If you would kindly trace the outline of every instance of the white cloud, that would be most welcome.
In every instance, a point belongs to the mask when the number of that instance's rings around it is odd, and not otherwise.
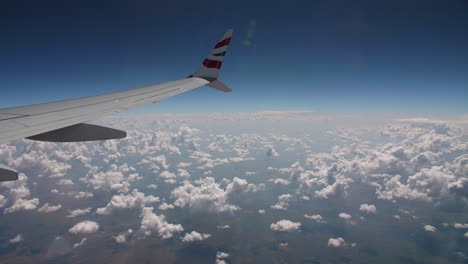
[[[118,235],[114,238],[116,243],[122,244],[126,242],[126,235],[127,234],[123,233]]]
[[[116,243],[121,244],[127,243],[126,242],[127,235],[128,236],[130,235],[134,232],[132,231],[134,230],[130,229],[125,232],[121,233],[118,235],[114,237]]]
[[[89,192],[80,191],[78,192],[72,192],[68,193],[69,196],[74,198],[75,199],[79,199],[90,198],[94,196],[93,194]]]
[[[171,204],[164,203],[162,204],[158,207],[159,210],[163,210],[164,211],[170,209],[174,209],[174,206]]]
[[[11,239],[9,239],[9,243],[14,244],[22,242],[24,240],[22,235],[20,234],[18,234],[18,235]]]
[[[309,219],[314,221],[318,223],[323,223],[323,224],[327,223],[323,218],[322,216],[317,214],[318,215],[309,215],[305,214],[304,217],[307,219]]]
[[[128,192],[131,184],[132,183],[142,178],[137,174],[139,173],[135,173],[136,169],[129,166],[126,163],[118,167],[116,164],[110,164],[108,171],[99,171],[100,167],[96,166],[91,167],[86,176],[86,177],[80,179],[81,182],[87,183],[91,187],[96,190],[101,189],[116,190],[124,193]]]
[[[32,210],[36,209],[39,203],[39,199],[37,198],[28,199],[31,193],[28,187],[28,178],[25,174],[21,173],[18,176],[18,180],[14,181],[0,183],[0,187],[6,188],[6,197],[2,195],[3,198],[0,198],[0,202],[1,206],[5,207],[7,203],[5,202],[10,201],[10,206],[4,210],[6,214],[26,210]]]
[[[468,223],[462,223],[464,224],[458,223],[454,223],[454,228],[459,229],[464,229],[468,228]]]
[[[277,179],[271,180],[274,184],[276,184],[289,185],[290,183],[289,181],[284,179],[278,178]]]
[[[68,171],[72,166],[66,163],[61,163],[56,160],[50,159],[50,157],[45,150],[37,149],[24,153],[16,159],[12,161],[10,165],[15,168],[20,169],[23,171],[29,171],[34,172],[37,177],[41,177],[56,178],[63,177]]]
[[[230,254],[224,252],[218,251],[216,255],[216,258],[219,259],[226,259],[230,257]]]
[[[176,178],[176,175],[175,174],[168,171],[164,171],[160,173],[159,176],[160,178],[167,179],[172,179]]]
[[[157,185],[155,184],[151,184],[147,186],[147,188],[152,189],[157,189]]]
[[[327,199],[327,198],[339,196],[345,193],[345,189],[347,188],[347,184],[352,181],[349,179],[344,179],[341,181],[337,181],[331,185],[328,185],[322,189],[318,191],[315,191],[315,194],[317,197]]]
[[[279,221],[271,224],[270,227],[272,230],[285,232],[289,232],[296,231],[300,228],[301,224],[302,223],[297,222],[293,222],[289,220],[281,220]]]
[[[338,215],[340,219],[341,218],[347,220],[351,219],[352,217],[351,215],[343,212],[344,213],[341,213]]]
[[[142,217],[140,229],[145,236],[149,236],[153,232],[157,232],[159,236],[163,239],[167,239],[172,237],[175,233],[179,233],[183,231],[183,227],[179,224],[171,224],[166,221],[164,215],[157,215],[153,213],[153,207],[143,207],[141,214],[141,219]]]
[[[39,203],[39,199],[35,198],[28,200],[27,200],[20,198],[15,201],[14,204],[4,210],[5,213],[11,213],[26,210],[32,210],[36,209]]]
[[[223,190],[218,183],[216,183],[214,178],[208,177],[199,180],[200,186],[195,186],[186,180],[182,186],[175,188],[170,195],[175,199],[174,205],[180,207],[188,206],[190,208],[194,210],[206,210],[214,212],[232,212],[240,209],[236,206],[228,203],[228,198],[248,188],[246,181],[241,179],[235,180],[227,186],[226,190]]]
[[[267,212],[265,210],[261,209],[257,211],[259,212],[257,213],[261,214],[265,214]]]
[[[337,248],[340,247],[345,246],[345,240],[343,238],[339,237],[337,238],[330,238],[328,241],[328,245],[329,247],[333,247]]]
[[[43,213],[48,213],[57,211],[61,209],[63,207],[59,204],[54,206],[50,205],[48,204],[50,203],[45,203],[43,206],[38,209],[38,212]]]
[[[280,210],[286,210],[289,206],[289,202],[292,198],[292,195],[290,194],[284,194],[279,196],[278,197],[278,201],[275,205],[269,206],[273,209]]]
[[[151,195],[147,196],[146,197],[144,193],[140,192],[136,188],[132,192],[126,195],[124,194],[114,195],[111,200],[106,206],[102,208],[98,208],[96,211],[97,214],[105,215],[109,215],[113,210],[117,209],[143,207],[148,204],[159,202],[159,197],[155,197]]]
[[[376,209],[375,205],[363,204],[361,204],[360,207],[360,211],[368,213],[368,214],[373,213],[375,214],[376,213]]]
[[[80,246],[84,245],[87,240],[87,238],[82,238],[80,242],[74,244],[73,247],[74,248],[80,247]]]
[[[99,226],[96,222],[87,220],[86,221],[80,222],[76,224],[71,228],[69,230],[70,233],[75,234],[89,234],[94,233],[99,230]]]
[[[68,214],[67,217],[71,218],[84,215],[89,213],[91,212],[91,208],[89,207],[85,209],[76,209],[69,212],[69,216]]]
[[[425,231],[430,232],[435,232],[437,230],[434,226],[430,225],[425,225],[424,228]]]
[[[193,231],[190,233],[186,233],[184,237],[181,238],[181,241],[185,243],[187,242],[191,242],[200,241],[204,240],[212,236],[209,234],[201,233],[195,232],[197,231]]]

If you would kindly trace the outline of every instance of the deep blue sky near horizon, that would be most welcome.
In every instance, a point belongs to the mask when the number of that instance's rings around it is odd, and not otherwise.
[[[370,112],[432,114],[467,114],[468,107],[468,2],[461,0],[439,1],[182,1],[119,1],[79,2],[72,5],[62,1],[18,1],[0,6],[0,29],[2,33],[0,44],[0,88],[2,92],[0,107],[6,107],[80,97],[140,87],[182,78],[193,72],[226,29],[235,28],[234,37],[221,72],[221,79],[235,91],[229,95],[204,87],[136,111],[140,112],[199,112],[285,110],[316,110],[324,112]]]

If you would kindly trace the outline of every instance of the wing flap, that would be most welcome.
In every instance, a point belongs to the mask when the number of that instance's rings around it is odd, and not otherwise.
[[[127,134],[123,131],[115,129],[91,124],[80,123],[78,124],[43,133],[29,137],[27,139],[50,142],[76,142],[89,141],[104,140],[125,138]]]

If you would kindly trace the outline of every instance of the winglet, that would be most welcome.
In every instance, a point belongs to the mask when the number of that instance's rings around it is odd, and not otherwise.
[[[222,65],[223,60],[231,40],[233,31],[232,29],[228,29],[221,39],[215,46],[211,51],[207,57],[197,71],[188,77],[198,77],[206,80],[210,82],[209,86],[216,89],[226,92],[230,92],[232,90],[218,80],[219,76],[219,71]]]

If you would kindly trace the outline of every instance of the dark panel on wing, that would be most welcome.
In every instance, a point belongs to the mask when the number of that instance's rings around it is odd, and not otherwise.
[[[83,123],[78,124],[55,130],[29,137],[27,139],[39,141],[56,142],[74,142],[91,141],[104,140],[125,138],[127,134],[123,131],[111,128],[95,125]]]
[[[14,170],[8,167],[1,165],[0,166],[0,182],[9,181],[14,181],[18,179],[18,173]]]

